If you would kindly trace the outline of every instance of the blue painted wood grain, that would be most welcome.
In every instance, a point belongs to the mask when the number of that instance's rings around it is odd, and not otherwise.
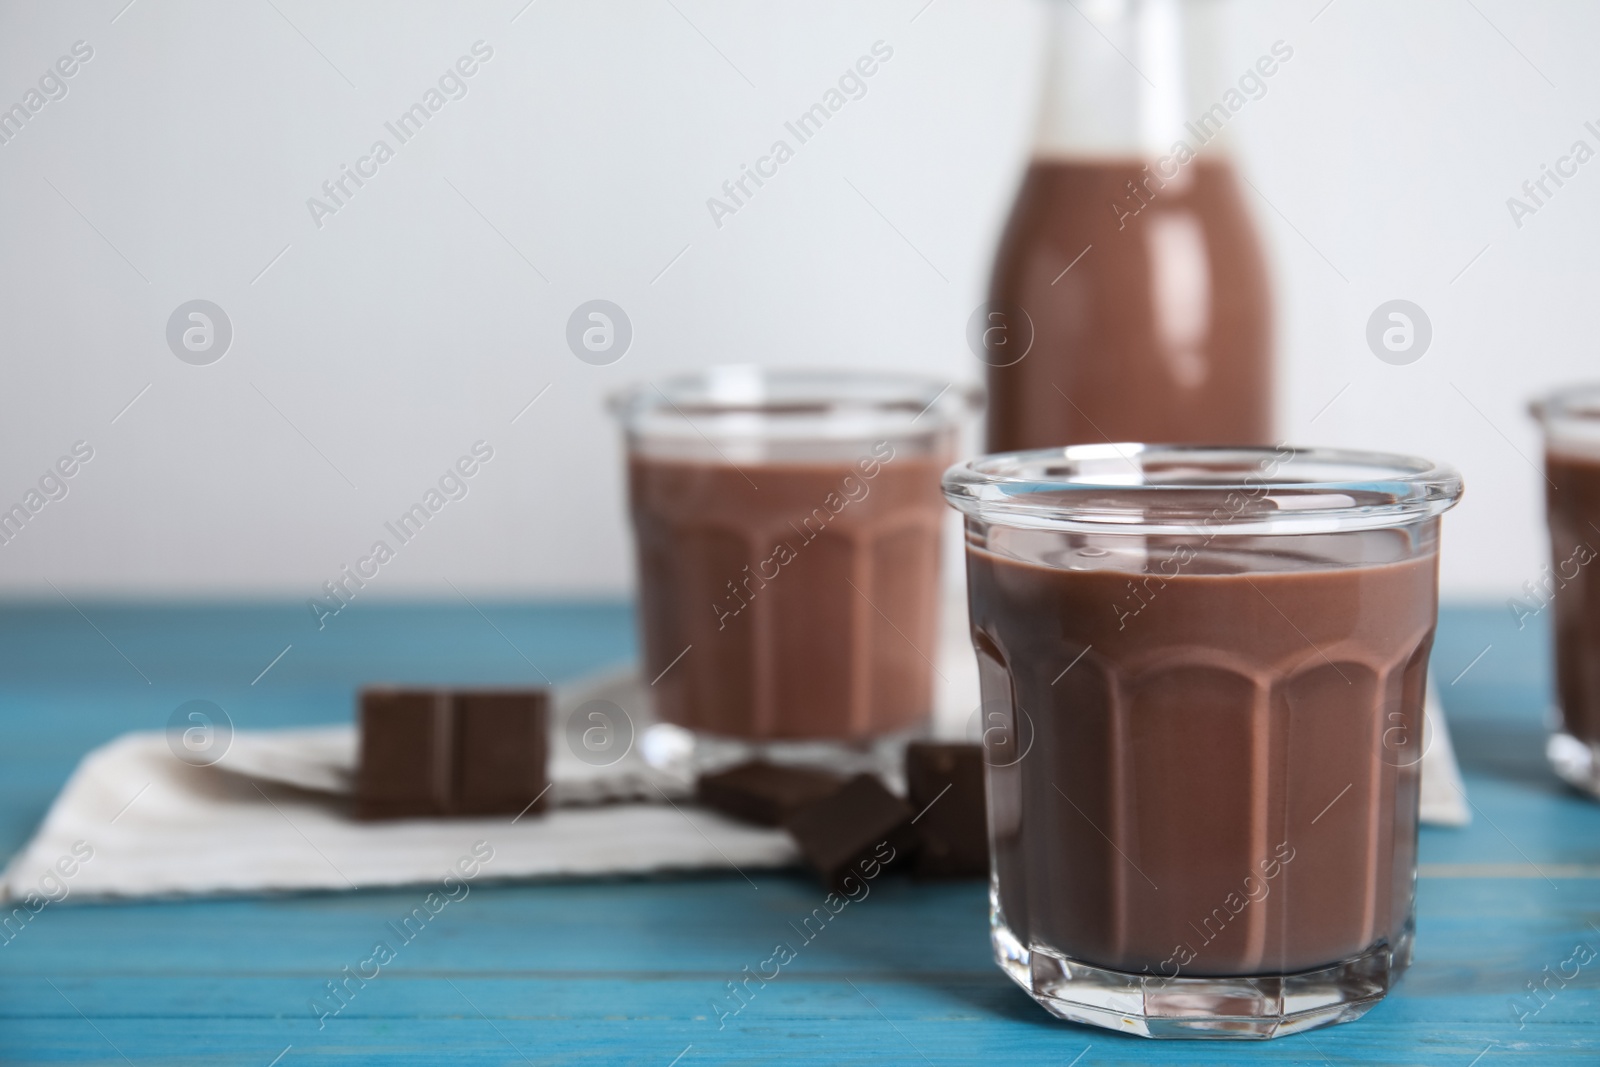
[[[311,1002],[370,950],[422,896],[417,889],[146,904],[51,905],[0,951],[0,1064],[141,1064],[316,1064],[672,1064],[968,1064],[1000,1058],[1039,1064],[1104,1064],[1387,1063],[1492,1067],[1511,1058],[1557,1064],[1600,1064],[1600,960],[1538,1002],[1526,990],[1585,943],[1600,950],[1600,807],[1559,787],[1542,762],[1543,717],[1548,698],[1547,637],[1537,626],[1518,631],[1505,609],[1457,608],[1444,611],[1434,660],[1477,813],[1470,829],[1423,831],[1417,961],[1395,994],[1358,1023],[1258,1045],[1142,1041],[1051,1020],[989,963],[983,887],[886,878],[803,946],[791,926],[820,903],[821,890],[804,875],[707,876],[479,886],[428,924],[372,981],[346,986],[344,1008],[319,1022]],[[568,678],[633,656],[630,612],[620,604],[479,604],[475,607],[356,605],[318,631],[302,606],[254,605],[160,608],[96,605],[0,609],[0,855],[20,847],[80,755],[127,729],[160,728],[176,704],[199,696],[223,705],[241,728],[346,720],[354,687],[367,680],[509,682]],[[726,984],[767,958],[779,939],[799,946],[797,958],[730,1018]],[[289,643],[295,647],[253,686],[250,681]]]

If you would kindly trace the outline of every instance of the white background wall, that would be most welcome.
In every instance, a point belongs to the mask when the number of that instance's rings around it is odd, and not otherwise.
[[[89,440],[96,456],[0,555],[0,592],[91,595],[309,595],[359,554],[476,439],[491,441],[496,457],[369,588],[369,596],[478,592],[511,595],[625,591],[631,581],[616,437],[600,398],[618,385],[718,361],[883,365],[977,378],[963,326],[982,296],[992,245],[1024,161],[1034,105],[1040,10],[1031,0],[837,0],[755,4],[713,0],[548,0],[426,5],[110,0],[88,4],[6,3],[0,10],[0,106],[10,106],[78,39],[95,55],[0,153],[0,505],[14,503],[75,440]],[[1600,122],[1599,7],[1584,2],[1281,0],[1238,7],[1238,69],[1281,37],[1296,53],[1235,126],[1280,284],[1280,425],[1289,440],[1414,451],[1460,466],[1469,495],[1447,522],[1446,593],[1506,596],[1544,564],[1537,445],[1524,400],[1552,383],[1593,376],[1599,160],[1517,229],[1504,203],[1520,186]],[[881,38],[895,55],[852,102],[735,217],[716,228],[704,203]],[[305,203],[480,38],[495,50],[468,87],[319,230]],[[599,296],[627,309],[636,337],[622,362],[597,368],[574,359],[563,338],[570,311]],[[1368,314],[1397,296],[1420,303],[1434,322],[1432,350],[1410,367],[1381,364],[1363,341]],[[236,333],[225,359],[201,368],[178,361],[164,342],[168,315],[193,297],[222,305]]]

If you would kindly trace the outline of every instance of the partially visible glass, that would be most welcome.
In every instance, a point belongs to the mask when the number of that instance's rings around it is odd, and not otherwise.
[[[951,468],[944,477],[945,496],[965,515],[971,624],[982,686],[992,860],[991,933],[998,965],[1049,1011],[1064,1018],[1150,1037],[1269,1038],[1359,1017],[1385,995],[1411,961],[1425,677],[1436,622],[1439,515],[1459,498],[1460,476],[1422,460],[1364,452],[1121,444],[1001,454]]]
[[[1562,389],[1531,407],[1542,427],[1544,438],[1547,515],[1551,550],[1551,564],[1539,579],[1524,586],[1525,597],[1512,603],[1520,617],[1537,614],[1553,604],[1555,657],[1559,721],[1547,744],[1547,756],[1557,774],[1568,783],[1600,799],[1600,575],[1592,565],[1600,545],[1600,385],[1579,385]]]
[[[644,670],[659,720],[692,733],[701,767],[753,756],[800,758],[850,749],[867,753],[877,741],[921,729],[932,711],[943,510],[938,478],[955,453],[958,430],[977,400],[973,392],[948,381],[892,374],[724,366],[627,390],[611,400],[626,433],[630,508],[636,541]],[[651,752],[672,748],[648,739]]]

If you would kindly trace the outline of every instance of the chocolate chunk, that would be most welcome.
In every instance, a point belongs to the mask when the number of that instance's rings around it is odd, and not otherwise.
[[[542,811],[546,802],[548,729],[546,719],[546,694],[542,691],[479,691],[455,693],[455,814],[517,814],[538,797],[533,811]]]
[[[697,784],[697,796],[700,802],[735,818],[767,826],[781,826],[802,807],[827,796],[840,788],[844,780],[839,774],[822,769],[776,764],[761,760],[753,760],[715,773],[701,776]]]
[[[547,695],[543,690],[471,691],[369,689],[361,693],[361,751],[357,779],[356,816],[368,820],[422,817],[521,813],[538,797],[531,810],[543,810],[547,775]]]
[[[885,788],[876,777],[864,773],[853,778],[832,793],[801,808],[785,824],[808,862],[835,892],[852,893],[862,882],[872,880],[885,868],[909,858],[915,849],[914,809]]]
[[[450,713],[447,693],[428,691],[368,690],[361,693],[361,746],[357,777],[357,815],[364,820],[429,816],[440,813],[450,792],[449,764],[441,759],[449,747],[438,739],[449,736]]]
[[[916,822],[920,845],[914,871],[919,875],[934,877],[988,877],[989,865],[983,747],[974,743],[914,742],[907,746],[905,767],[909,801],[917,813]]]

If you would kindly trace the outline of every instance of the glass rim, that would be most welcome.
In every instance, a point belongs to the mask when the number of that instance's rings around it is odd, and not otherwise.
[[[1554,422],[1567,420],[1581,422],[1600,422],[1600,382],[1571,383],[1557,388],[1529,402],[1529,414],[1543,426],[1548,427]]]
[[[1316,447],[1179,445],[1112,443],[994,454],[951,466],[941,482],[948,503],[969,518],[1004,526],[1111,534],[1192,534],[1207,531],[1240,535],[1327,533],[1404,526],[1438,516],[1458,502],[1464,486],[1458,470],[1417,457],[1369,451]]]
[[[910,415],[912,423],[931,415],[929,429],[981,409],[985,391],[979,386],[947,378],[903,372],[836,368],[769,367],[753,364],[722,364],[657,380],[636,383],[608,394],[606,408],[627,426],[653,415],[689,416],[826,417],[832,414],[876,412],[896,416]]]

